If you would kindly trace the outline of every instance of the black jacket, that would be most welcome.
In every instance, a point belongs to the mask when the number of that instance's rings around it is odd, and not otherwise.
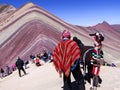
[[[16,60],[16,65],[18,69],[23,68],[24,63],[23,60],[22,61],[19,57],[17,61]]]

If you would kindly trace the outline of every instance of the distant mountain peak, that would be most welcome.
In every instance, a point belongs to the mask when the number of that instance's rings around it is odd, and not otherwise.
[[[108,25],[110,24],[106,21],[104,21],[100,24],[104,25]]]
[[[33,6],[37,6],[37,5],[31,2],[26,3],[24,6],[29,6],[29,7]]]
[[[99,23],[94,26],[91,27],[98,30],[102,29],[109,30],[113,30],[113,28],[108,22],[104,21],[101,23]]]
[[[103,23],[99,23],[94,26],[110,26],[110,24],[106,21],[101,22]]]
[[[32,2],[28,2],[27,4],[34,5],[36,5]]]

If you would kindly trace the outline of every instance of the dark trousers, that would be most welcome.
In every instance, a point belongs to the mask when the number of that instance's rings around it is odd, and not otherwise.
[[[63,77],[64,89],[62,90],[71,90],[71,78],[70,76],[71,72],[68,77],[64,74],[66,73],[63,73]]]
[[[79,83],[80,80],[84,78],[83,77],[81,70],[80,71],[80,67],[78,63],[76,67],[72,72],[73,76],[78,83]]]
[[[78,84],[81,89],[79,90],[85,90],[85,86],[84,79],[83,75],[80,69],[79,62],[76,67],[72,72],[73,76],[75,79],[75,80]]]
[[[77,82],[79,90],[85,90],[85,87],[84,78],[80,69],[79,63],[73,71],[72,70],[73,77],[74,77],[76,82]],[[67,78],[64,72],[63,74],[64,88],[63,90],[72,90],[71,79],[71,71],[68,77]]]
[[[26,74],[25,70],[22,66],[21,68],[18,68],[19,75],[21,78],[21,69],[24,73],[25,74]]]

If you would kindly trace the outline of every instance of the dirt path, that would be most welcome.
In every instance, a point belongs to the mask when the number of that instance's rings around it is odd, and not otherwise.
[[[37,67],[33,64],[29,64],[29,68],[27,69],[26,70],[26,71],[28,74],[20,78],[17,71],[14,71],[11,75],[6,77],[2,79],[0,79],[0,90],[64,90],[61,88],[63,84],[62,79],[63,78],[59,78],[59,76],[57,72],[56,72],[52,63],[50,64],[51,63],[47,63],[42,66],[38,67]],[[101,69],[100,75],[101,73],[101,78],[103,79],[103,83],[102,83],[101,87],[98,88],[98,90],[120,90],[120,68],[115,68],[111,67],[103,66]],[[89,90],[89,85],[87,82],[86,86],[86,90]],[[73,77],[72,76],[72,81],[74,81]]]

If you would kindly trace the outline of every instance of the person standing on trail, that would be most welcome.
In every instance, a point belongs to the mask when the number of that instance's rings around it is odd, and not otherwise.
[[[104,41],[104,37],[102,33],[98,32],[97,32],[93,34],[88,34],[91,36],[95,36],[93,37],[94,41],[94,52],[97,56],[101,54],[103,55],[102,48],[102,41]]]
[[[3,68],[1,68],[0,71],[1,75],[2,74],[1,78],[5,77],[4,76],[4,72],[5,72]]]
[[[61,40],[62,39],[58,44],[54,50],[52,55],[53,57],[53,63],[56,69],[56,70],[60,75],[61,78],[63,72],[63,81],[64,85],[63,87],[65,90],[66,85],[69,90],[73,89],[71,87],[71,80],[70,75],[71,77],[71,71],[72,73],[71,69],[73,69],[75,63],[77,63],[77,61],[80,57],[80,49],[76,42],[72,40],[70,40],[71,36],[70,32],[65,30],[64,30],[62,34]],[[79,73],[75,71],[74,74],[75,77],[75,73]],[[84,90],[83,88],[82,90]]]
[[[94,49],[92,53],[91,64],[93,65],[92,74],[96,76],[98,76],[98,81],[100,85],[102,82],[102,80],[99,76],[100,68],[101,64],[102,66],[104,61],[103,56],[102,45],[102,41],[104,41],[104,37],[102,33],[101,32],[97,32],[97,33],[92,34],[88,34],[91,36],[95,36],[93,37],[94,39]],[[91,81],[92,81],[92,80],[91,79]],[[92,87],[92,84],[91,85]]]
[[[99,59],[100,63],[103,64],[104,59],[103,58],[103,54],[104,56],[102,49],[102,41],[104,41],[104,37],[102,33],[101,32],[97,32],[93,34],[88,34],[91,36],[95,36],[93,37],[94,39],[94,49],[92,54],[92,58],[91,61],[93,62],[98,59]]]
[[[23,69],[24,63],[24,62],[19,56],[16,62],[16,66],[18,69],[19,76],[21,77],[21,69],[23,71],[26,76],[26,72],[24,68]]]

